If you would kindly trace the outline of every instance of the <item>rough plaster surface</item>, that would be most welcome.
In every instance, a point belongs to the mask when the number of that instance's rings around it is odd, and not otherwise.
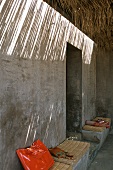
[[[91,63],[89,64],[84,64],[83,62],[82,67],[82,125],[84,125],[85,121],[85,120],[89,120],[93,119],[96,115],[96,82],[97,84],[96,79],[96,51],[94,46],[94,50],[91,58]]]
[[[105,52],[99,51],[97,57],[97,88],[96,86],[97,92],[97,102],[96,106],[97,110],[98,111],[100,115],[104,113],[107,115],[105,116],[111,117],[113,122],[113,52]]]
[[[25,40],[29,24],[25,22],[21,30],[12,55],[8,56],[7,51],[10,45],[13,34],[12,35],[14,25],[17,20],[15,19],[10,28],[6,32],[3,45],[1,48],[0,59],[0,81],[1,79],[0,88],[0,128],[0,152],[1,156],[0,165],[1,170],[20,170],[21,168],[14,150],[19,148],[29,146],[36,139],[40,138],[48,147],[55,146],[64,140],[66,136],[66,56],[66,46],[68,42],[82,51],[82,126],[86,119],[91,119],[95,114],[95,100],[96,94],[95,90],[96,78],[95,55],[93,52],[94,42],[90,39],[56,11],[47,5],[46,15],[44,15],[43,22],[37,20],[39,25],[40,31],[36,34],[38,35],[35,48],[31,56],[30,52],[32,51],[34,42],[33,39],[36,38],[35,21],[30,34],[25,49],[22,49],[24,46],[24,38]],[[43,10],[40,10],[40,13],[37,12],[37,16],[43,15]],[[29,11],[25,21],[31,22],[31,19],[27,20],[29,17]],[[22,51],[23,50],[23,55],[19,58]],[[28,59],[30,55],[31,59]],[[2,21],[4,22],[6,18]]]
[[[0,102],[1,126],[2,144],[0,145],[0,149],[2,157],[2,166],[3,170],[10,169],[17,169],[16,164],[17,166],[17,158],[15,153],[15,149],[31,145],[33,141],[39,138],[49,147],[57,145],[65,139],[66,128],[65,101],[65,62],[59,62],[57,61],[53,63],[49,61],[36,61],[32,60],[32,61],[14,58],[10,56],[6,57],[1,55],[0,64],[0,71],[1,77],[0,75],[1,80],[0,89],[1,94],[0,97]]]

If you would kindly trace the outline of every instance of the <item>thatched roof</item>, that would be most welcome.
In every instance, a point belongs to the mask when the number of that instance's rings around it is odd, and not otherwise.
[[[58,7],[64,11],[71,19],[71,23],[72,21],[76,27],[77,27],[92,39],[98,44],[98,46],[108,50],[113,50],[113,0],[44,0],[57,10],[58,8],[56,7]]]

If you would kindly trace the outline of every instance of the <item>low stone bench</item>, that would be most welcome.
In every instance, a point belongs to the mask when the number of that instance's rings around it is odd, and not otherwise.
[[[100,149],[106,138],[109,133],[109,128],[103,127],[98,127],[89,125],[85,125],[83,128],[82,133],[83,139],[90,141],[96,142],[99,143],[98,150]],[[108,121],[111,125],[111,119],[109,118],[96,117],[96,118],[92,120],[94,121],[100,119],[105,120],[103,121]]]
[[[89,151],[90,144],[86,142],[75,141],[71,140],[65,140],[63,143],[58,146],[60,148],[66,152],[67,152],[72,155],[73,155],[73,159],[58,158],[54,157],[53,157],[55,161],[55,165],[51,168],[53,168],[52,170],[56,168],[58,170],[59,165],[60,166],[66,165],[66,167],[64,166],[63,169],[65,170],[69,169],[67,170],[86,170],[87,168],[88,161]],[[59,170],[61,169],[60,167]]]

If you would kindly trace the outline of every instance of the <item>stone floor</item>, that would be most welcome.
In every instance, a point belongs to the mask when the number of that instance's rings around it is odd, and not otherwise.
[[[89,168],[89,170],[113,170],[113,134],[109,134],[105,142],[100,150],[97,155],[93,162],[91,164]]]

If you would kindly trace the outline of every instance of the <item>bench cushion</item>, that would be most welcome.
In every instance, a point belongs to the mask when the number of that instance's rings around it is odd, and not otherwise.
[[[96,132],[102,132],[107,128],[105,127],[100,127],[88,125],[84,125],[83,128],[83,130],[91,131]]]
[[[72,170],[71,166],[70,165],[58,162],[55,162],[52,168],[49,169],[52,170]]]
[[[72,159],[58,158],[54,157],[54,160],[58,162],[61,162],[66,164],[75,166],[80,159],[88,152],[89,152],[89,150],[90,144],[86,142],[75,141],[71,140],[67,140],[65,141],[61,144],[58,146],[60,148],[66,152],[67,152],[72,155],[73,155],[73,161]]]

